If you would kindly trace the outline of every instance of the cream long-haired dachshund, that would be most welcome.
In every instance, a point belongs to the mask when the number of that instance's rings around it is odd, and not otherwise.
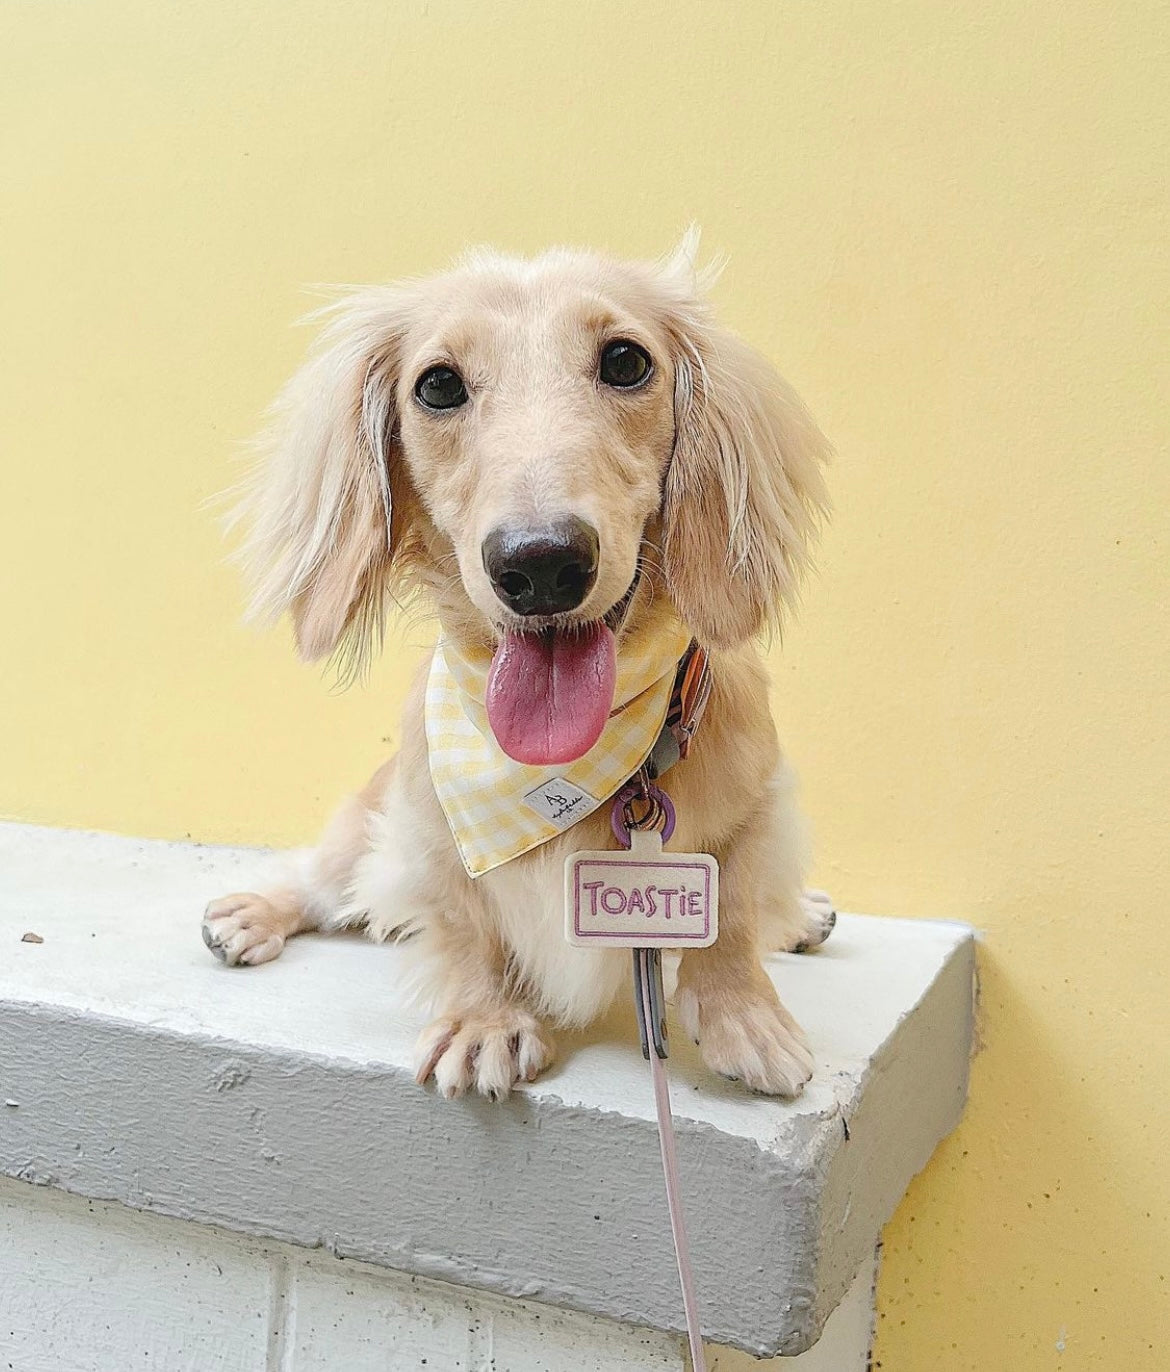
[[[242,504],[254,611],[269,620],[290,610],[300,655],[311,661],[340,653],[350,670],[365,663],[391,605],[421,591],[437,611],[441,639],[406,701],[401,750],[338,812],[315,849],[289,855],[269,889],[216,899],[205,912],[204,940],[229,965],[269,961],[295,933],[362,924],[376,940],[409,934],[423,995],[435,1016],[418,1041],[418,1076],[451,1097],[472,1089],[497,1098],[553,1061],[552,1025],[583,1025],[605,1009],[628,978],[628,952],[568,947],[563,938],[564,860],[573,851],[614,847],[608,803],[657,739],[679,659],[692,637],[708,651],[713,689],[692,749],[660,778],[678,816],[672,848],[714,854],[721,866],[720,934],[713,946],[682,954],[675,1010],[711,1069],[761,1092],[794,1096],[811,1076],[813,1056],[760,962],[762,950],[812,947],[833,927],[827,899],[802,895],[804,842],[768,706],[768,679],[753,640],[792,603],[826,499],[821,467],[829,448],[800,401],[763,358],[713,321],[689,240],[665,263],[629,262],[563,249],[528,260],[478,252],[442,276],[356,292],[335,305],[315,353],[282,394],[264,458]]]

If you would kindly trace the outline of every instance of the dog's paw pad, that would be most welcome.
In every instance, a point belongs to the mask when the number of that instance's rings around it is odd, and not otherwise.
[[[205,912],[201,929],[203,940],[214,956],[229,966],[258,964],[275,958],[283,950],[285,939],[278,927],[278,916],[270,902],[259,894],[245,893],[225,897],[210,903]]]

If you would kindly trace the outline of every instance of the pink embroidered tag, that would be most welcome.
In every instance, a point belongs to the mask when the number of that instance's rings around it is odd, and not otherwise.
[[[627,851],[592,851],[572,853],[565,862],[566,938],[574,946],[648,947],[671,948],[706,947],[716,941],[718,930],[718,862],[708,854],[664,852],[658,831],[634,831],[630,835],[632,847]]]

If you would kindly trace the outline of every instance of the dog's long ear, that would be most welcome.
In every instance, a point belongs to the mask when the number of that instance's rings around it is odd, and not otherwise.
[[[234,516],[247,527],[241,555],[251,587],[250,616],[270,623],[289,609],[300,655],[310,661],[341,650],[348,674],[361,669],[383,625],[387,602],[402,571],[402,534],[409,498],[391,449],[395,442],[395,387],[400,346],[412,306],[407,292],[387,286],[349,296],[321,313],[329,320],[308,361],[285,387],[274,407],[272,425],[260,441],[263,456],[246,486]]]
[[[686,622],[706,644],[731,647],[779,620],[783,610],[793,602],[828,502],[822,471],[830,447],[798,397],[762,356],[713,322],[705,302],[693,297],[674,311],[676,438],[664,492],[663,521],[664,564],[672,595]],[[686,270],[676,259],[674,273]]]

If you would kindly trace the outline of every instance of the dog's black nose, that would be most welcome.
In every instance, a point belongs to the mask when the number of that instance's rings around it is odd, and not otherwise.
[[[499,599],[512,611],[521,615],[551,615],[575,609],[584,601],[596,579],[599,549],[598,534],[594,528],[574,515],[542,527],[520,529],[503,527],[492,532],[484,541],[482,551],[483,564]]]

